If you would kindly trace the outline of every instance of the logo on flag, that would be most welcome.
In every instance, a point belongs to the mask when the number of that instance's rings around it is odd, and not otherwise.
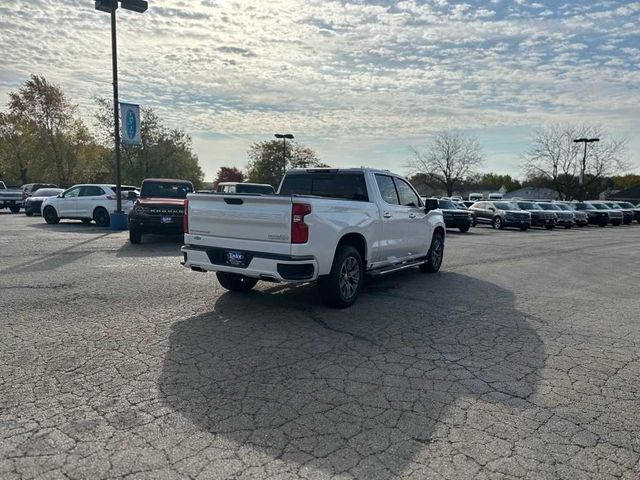
[[[141,145],[140,128],[140,110],[139,105],[126,103],[120,103],[121,117],[121,141],[123,144],[134,145]]]

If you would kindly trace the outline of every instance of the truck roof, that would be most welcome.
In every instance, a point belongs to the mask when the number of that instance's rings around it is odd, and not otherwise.
[[[295,168],[287,170],[286,174],[293,173],[336,173],[340,172],[347,173],[364,173],[366,172],[379,173],[387,175],[401,176],[388,170],[365,167],[351,167],[349,168]]]

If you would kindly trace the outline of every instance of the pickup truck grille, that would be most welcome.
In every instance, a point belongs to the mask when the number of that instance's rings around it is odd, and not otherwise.
[[[180,207],[148,207],[147,211],[149,215],[160,215],[175,216],[179,216],[184,214],[184,208]]]

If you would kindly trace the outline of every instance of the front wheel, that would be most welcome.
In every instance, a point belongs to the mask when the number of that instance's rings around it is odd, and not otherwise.
[[[342,245],[337,250],[329,275],[323,276],[318,279],[318,286],[324,302],[329,305],[336,308],[345,308],[351,306],[356,300],[361,290],[364,279],[364,266],[362,258],[357,249],[348,245]]]
[[[140,230],[130,229],[129,232],[129,237],[130,243],[135,244],[140,244],[142,239],[142,233]]]
[[[465,233],[469,231],[470,227],[470,225],[466,225],[468,226],[459,227],[459,231],[462,233]]]
[[[444,238],[442,234],[436,231],[433,236],[430,248],[428,252],[426,262],[419,266],[420,271],[424,273],[435,273],[439,271],[443,260],[444,248]]]
[[[568,230],[572,228],[572,225],[565,225],[565,229],[569,229]]]
[[[222,287],[230,291],[244,292],[252,289],[257,283],[259,279],[246,277],[242,275],[224,272],[217,272],[216,274],[218,281]]]
[[[33,216],[34,212],[33,211],[29,209],[30,210],[25,209],[25,215],[29,217]]]
[[[554,226],[552,225],[545,225],[545,228],[548,230],[553,230],[554,228]]]
[[[492,226],[494,229],[498,229],[500,230],[504,228],[502,219],[500,218],[502,217],[494,217],[494,219],[492,221]]]
[[[19,213],[20,209],[20,206],[18,205],[11,205],[9,208],[11,212],[11,213],[15,214]]]
[[[51,224],[58,224],[60,220],[54,208],[52,207],[46,207],[43,212],[44,220],[45,218],[46,223]]]
[[[525,226],[521,226],[520,229],[522,231],[527,231],[529,227]]]
[[[108,227],[110,224],[110,218],[109,214],[106,209],[102,208],[103,207],[99,207],[95,209],[93,215],[93,219],[98,227]]]

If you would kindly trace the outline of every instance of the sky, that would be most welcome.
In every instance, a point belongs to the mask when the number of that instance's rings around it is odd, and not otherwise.
[[[540,126],[565,122],[603,124],[611,134],[629,137],[629,158],[640,171],[640,1],[480,0],[327,1],[323,0],[149,0],[149,10],[142,14],[118,10],[120,100],[154,107],[169,126],[182,128],[191,135],[207,180],[211,181],[220,165],[244,168],[250,143],[272,139],[275,132],[289,133],[316,150],[322,161],[336,167],[371,166],[406,173],[411,147],[424,146],[434,132],[453,128],[478,137],[487,159],[483,170],[522,176],[522,154],[529,148],[533,132]],[[1,0],[0,11],[0,108],[4,108],[8,92],[17,89],[32,72],[60,86],[89,120],[96,96],[112,96],[109,15],[94,10],[93,0]]]

